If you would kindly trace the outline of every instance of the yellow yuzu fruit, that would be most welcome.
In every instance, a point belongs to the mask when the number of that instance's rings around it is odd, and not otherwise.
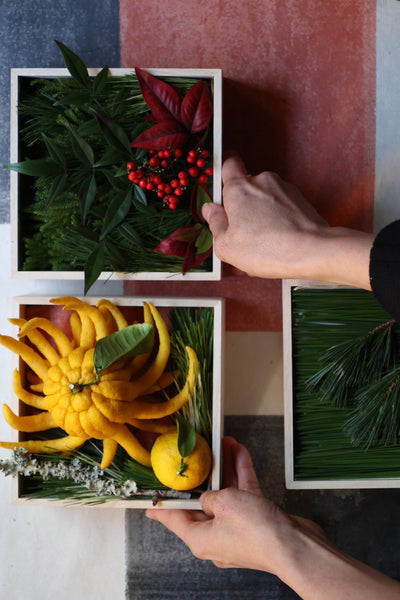
[[[200,434],[196,434],[196,444],[194,449],[191,454],[184,458],[185,470],[183,474],[179,474],[181,462],[181,456],[178,449],[178,431],[175,432],[162,434],[155,441],[151,453],[151,464],[156,476],[162,484],[170,488],[181,491],[193,489],[201,485],[206,479],[211,469],[212,461],[212,455],[211,450],[206,440]]]

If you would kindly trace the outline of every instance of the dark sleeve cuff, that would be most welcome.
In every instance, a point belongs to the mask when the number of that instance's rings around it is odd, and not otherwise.
[[[400,321],[400,220],[397,220],[381,230],[376,237],[373,244],[370,255],[370,264],[369,271],[371,288],[374,295],[378,301],[382,306],[396,321]]]

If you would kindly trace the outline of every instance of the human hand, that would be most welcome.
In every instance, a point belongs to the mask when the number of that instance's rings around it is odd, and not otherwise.
[[[314,533],[319,533],[319,527],[304,519],[291,518],[263,496],[248,451],[232,438],[228,437],[223,439],[224,469],[223,480],[224,490],[204,492],[200,500],[203,511],[150,509],[146,512],[147,516],[161,523],[173,532],[187,544],[194,555],[199,558],[212,561],[219,567],[226,568],[231,567],[257,569],[277,574],[282,570],[283,554],[278,550],[284,546],[281,541],[289,536],[289,532],[296,527],[314,528]]]
[[[356,285],[369,289],[369,253],[375,236],[346,228],[330,227],[305,199],[296,187],[283,181],[277,174],[266,172],[253,176],[248,174],[244,164],[239,157],[235,156],[224,161],[222,172],[224,206],[208,203],[203,206],[203,214],[214,237],[214,249],[220,259],[233,265],[250,275],[267,278],[294,278]]]

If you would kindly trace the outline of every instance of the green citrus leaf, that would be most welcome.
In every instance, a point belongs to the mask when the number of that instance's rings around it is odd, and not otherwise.
[[[197,249],[197,254],[202,254],[208,251],[212,246],[213,242],[213,238],[211,232],[207,226],[203,226],[201,231],[196,240],[195,245]]]
[[[94,354],[94,364],[97,375],[118,360],[132,357],[152,351],[154,343],[154,329],[152,325],[147,323],[139,323],[127,327],[103,338],[96,342]]]
[[[195,429],[191,423],[185,419],[181,415],[177,415],[178,441],[178,450],[182,458],[184,458],[190,455],[193,451],[195,447],[196,443],[196,433]]]
[[[206,203],[212,202],[212,199],[207,189],[207,188],[200,184],[197,188],[196,203],[196,210],[197,214],[201,220],[202,221],[204,222],[204,219],[202,217],[202,206]]]
[[[61,42],[55,40],[55,41],[62,53],[64,60],[66,66],[71,75],[76,81],[82,85],[87,86],[89,79],[87,68],[79,56],[77,55]]]

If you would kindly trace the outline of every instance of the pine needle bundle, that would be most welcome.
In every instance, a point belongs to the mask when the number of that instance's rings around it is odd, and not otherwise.
[[[311,289],[299,288],[293,290],[293,352],[295,443],[295,479],[345,479],[393,477],[400,477],[400,438],[399,434],[400,400],[399,327],[378,304],[371,293],[356,289]]]

